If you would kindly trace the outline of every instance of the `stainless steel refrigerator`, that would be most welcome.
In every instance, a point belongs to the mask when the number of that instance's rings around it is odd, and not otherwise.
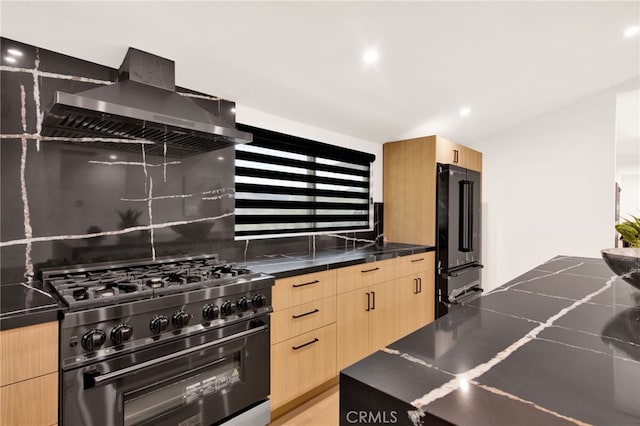
[[[476,298],[482,293],[481,280],[481,270],[483,266],[481,262],[481,176],[479,172],[452,165],[437,163],[437,211],[436,215],[437,229],[436,254],[436,317],[441,317],[457,306]]]

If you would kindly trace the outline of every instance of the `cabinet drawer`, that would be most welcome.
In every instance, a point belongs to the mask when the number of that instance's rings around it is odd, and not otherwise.
[[[336,294],[336,274],[334,270],[302,275],[276,280],[273,290],[273,308],[277,311],[327,297],[332,296]]]
[[[58,359],[58,321],[0,331],[0,352],[2,361],[0,367],[0,385],[3,386],[57,371]]]
[[[395,273],[394,268],[394,259],[380,261],[360,264],[348,267],[338,269],[337,278],[337,289],[338,293],[343,293],[392,279]]]
[[[413,255],[403,256],[396,258],[396,277],[401,277],[411,275],[415,275],[421,272],[434,269],[435,254],[432,252],[426,252]]]
[[[0,388],[0,426],[48,426],[57,423],[57,409],[58,399],[57,390],[58,384],[57,373],[52,373],[43,376],[6,386]]]
[[[317,386],[337,376],[336,361],[336,324],[332,324],[277,344],[271,347],[271,398],[272,410],[311,390]]]
[[[275,312],[271,315],[271,344],[275,344],[280,342],[327,325],[336,321],[336,297],[330,297]]]

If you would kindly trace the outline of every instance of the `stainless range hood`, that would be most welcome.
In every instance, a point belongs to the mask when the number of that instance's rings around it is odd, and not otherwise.
[[[233,104],[226,101],[214,101],[202,98],[182,95],[175,91],[175,62],[130,47],[119,71],[119,82],[74,94],[57,91],[53,105],[44,115],[42,136],[70,138],[69,142],[73,143],[73,138],[92,138],[89,143],[106,148],[133,151],[140,151],[139,144],[107,142],[98,139],[122,139],[150,141],[155,143],[145,145],[146,153],[162,155],[166,144],[167,154],[172,157],[183,157],[227,147],[234,144],[252,142],[252,134],[235,129],[235,114],[229,114],[229,120],[222,120],[223,112],[220,106],[223,102],[230,108]]]

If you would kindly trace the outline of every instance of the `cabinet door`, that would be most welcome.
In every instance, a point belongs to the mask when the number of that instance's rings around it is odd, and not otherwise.
[[[0,425],[13,426],[48,426],[56,423],[58,415],[58,373],[51,373],[31,379],[0,387]]]
[[[371,293],[366,288],[353,291],[337,295],[337,355],[338,371],[369,355],[369,324],[368,297]]]
[[[329,324],[336,322],[336,298],[333,296],[305,304],[299,305],[292,308],[276,311],[271,314],[271,343],[272,345]]]
[[[403,306],[402,288],[397,285],[397,280],[378,284],[370,287],[372,307],[369,313],[369,352],[371,353],[393,342],[401,337],[403,319],[407,314],[406,306]]]
[[[427,138],[427,140],[412,140],[407,142],[405,149],[405,157],[404,170],[406,183],[411,190],[407,192],[403,207],[398,219],[404,224],[404,232],[401,239],[393,240],[409,243],[435,245],[435,230],[436,224],[435,220],[436,202],[436,173],[435,148],[432,140]]]
[[[323,271],[320,272],[295,276],[276,280],[272,295],[273,300],[272,303],[274,311],[280,310],[332,296],[336,294],[336,271]]]
[[[326,326],[271,346],[271,393],[270,397],[273,409],[277,408],[297,397],[300,396],[336,376],[336,324],[331,324]]]
[[[480,172],[482,171],[482,153],[479,152],[467,147],[460,146],[460,166],[462,167]]]
[[[58,371],[58,321],[0,331],[0,351],[2,362],[0,362],[0,385],[3,386]]]
[[[422,272],[416,275],[419,280],[420,280],[419,287],[420,292],[412,296],[411,308],[413,321],[412,328],[408,333],[412,332],[428,324],[434,320],[435,300],[435,295],[434,276],[433,272]]]
[[[418,244],[435,244],[435,174],[436,136],[428,137],[388,143],[384,145],[384,178],[383,182],[385,218],[385,238],[391,241],[399,241]]]

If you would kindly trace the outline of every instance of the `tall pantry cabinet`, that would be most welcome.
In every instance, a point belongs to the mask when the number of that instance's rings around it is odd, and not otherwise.
[[[451,164],[482,172],[482,153],[435,135],[385,143],[383,147],[384,169],[383,189],[384,207],[384,232],[386,241],[419,244],[435,246],[436,239],[436,163]]]

